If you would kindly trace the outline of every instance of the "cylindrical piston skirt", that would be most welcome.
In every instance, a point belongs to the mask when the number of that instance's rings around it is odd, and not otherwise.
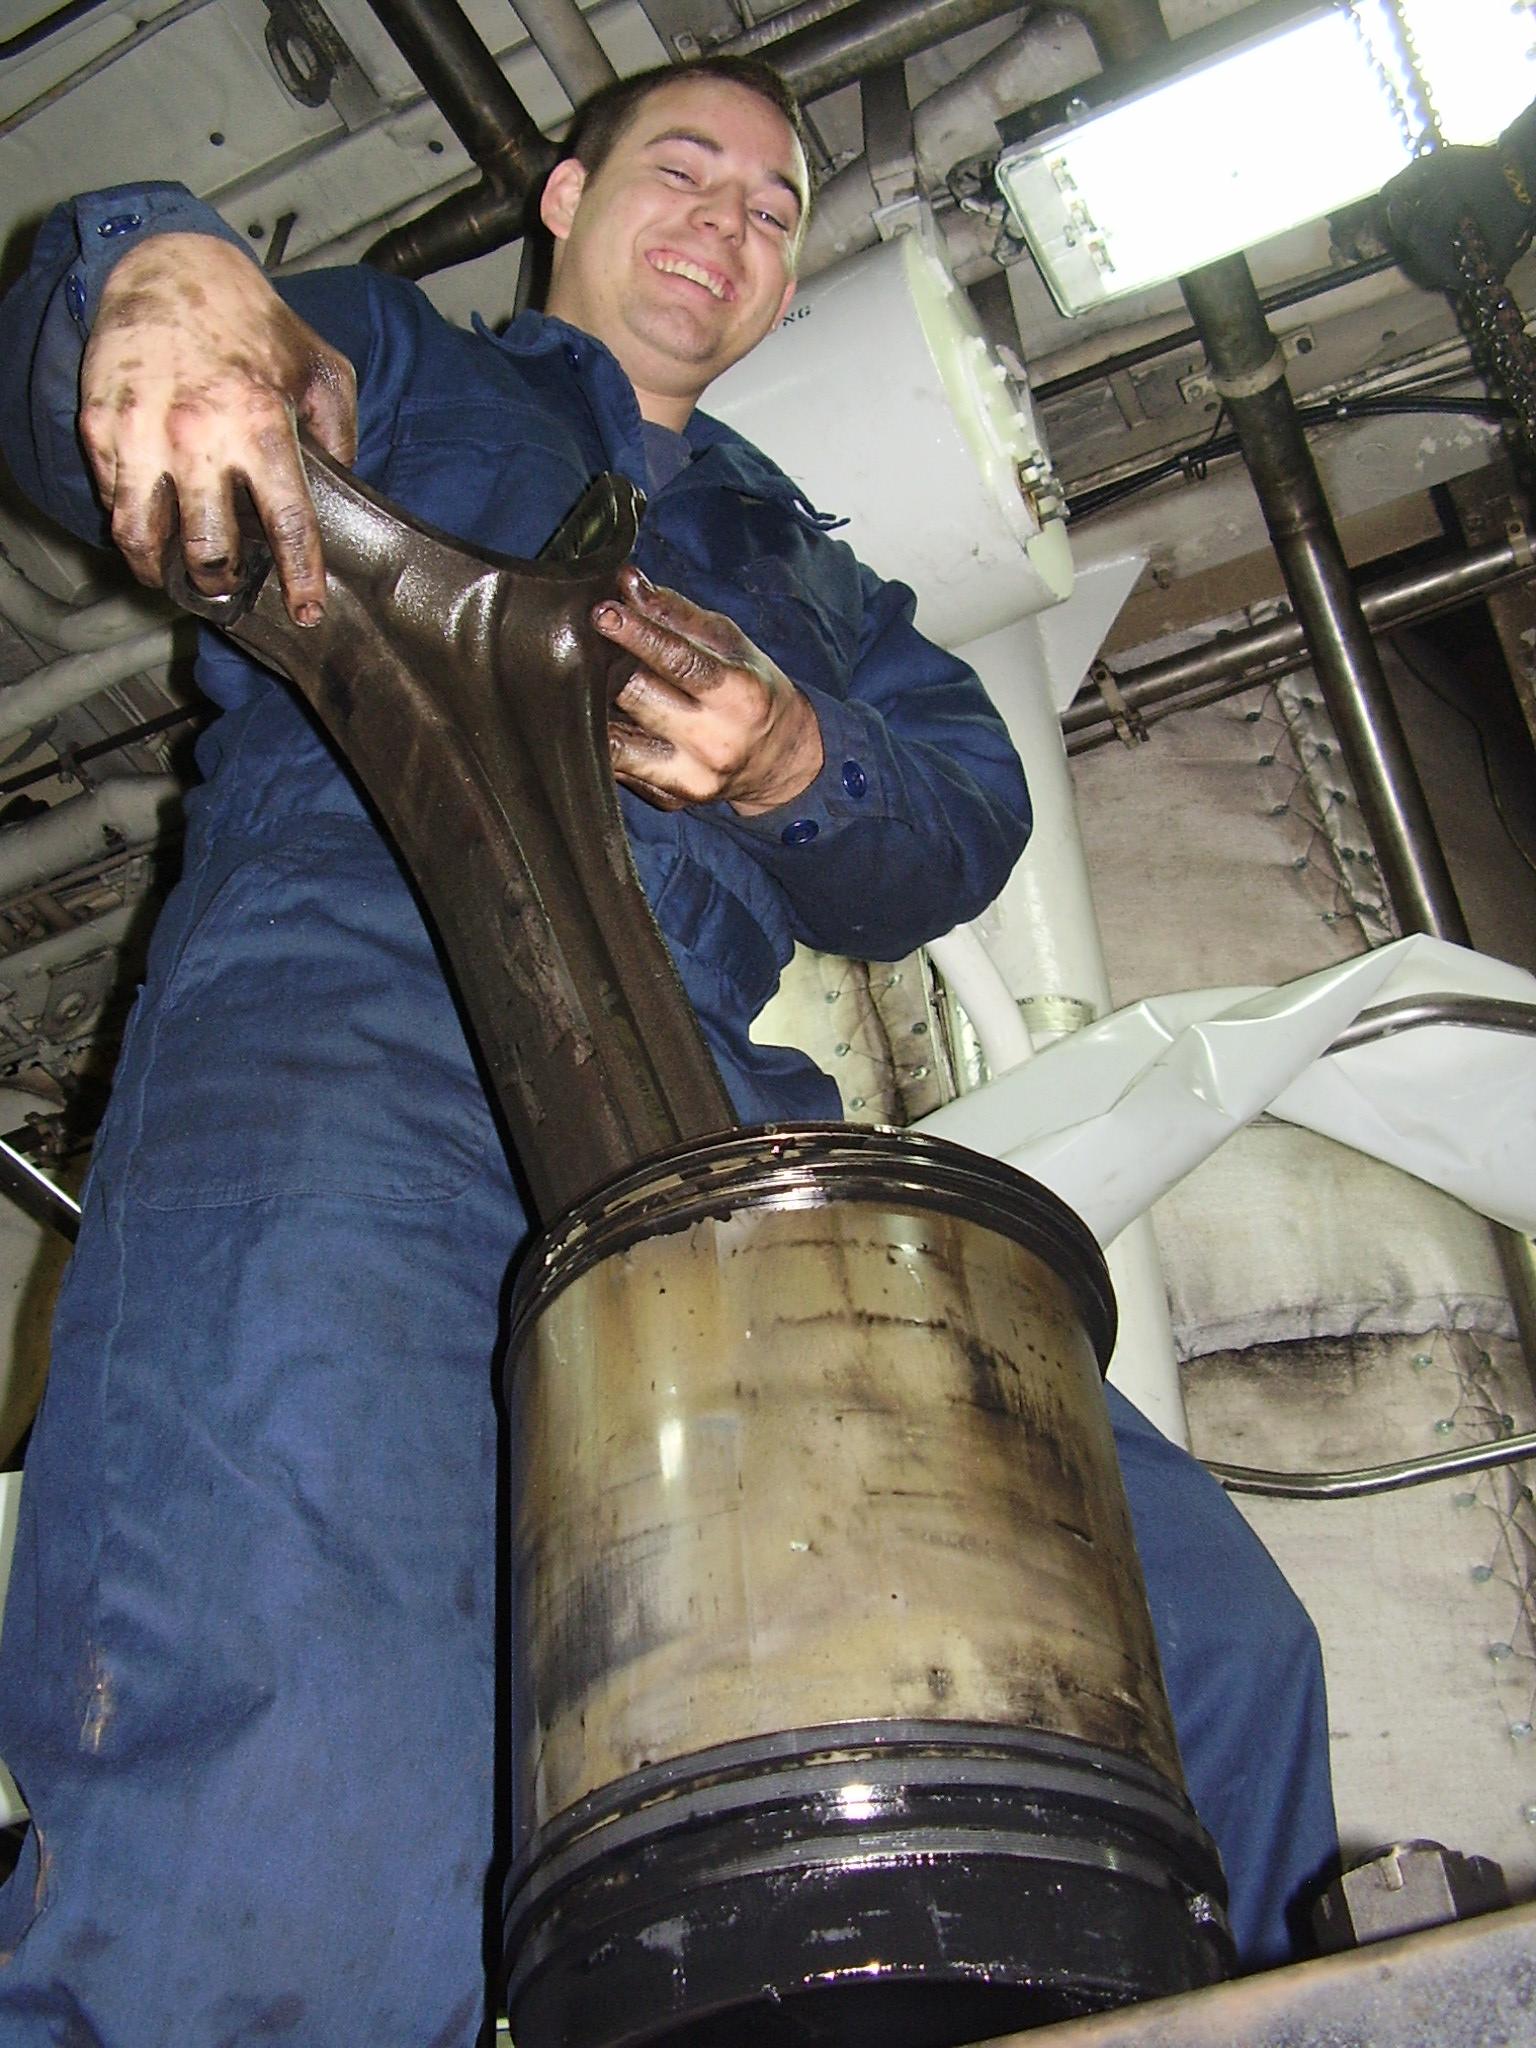
[[[1113,1341],[1113,1306],[1097,1245],[1060,1202],[1016,1173],[941,1141],[839,1127],[801,1127],[704,1141],[637,1172],[577,1210],[530,1261],[517,1302],[507,1381],[513,1451],[514,1792],[519,1858],[509,1910],[513,1980],[569,2042],[687,2038],[687,2006],[612,2034],[563,2008],[550,1973],[591,1984],[592,1958],[559,1953],[600,1925],[571,1892],[614,1892],[613,1846],[629,1840],[660,1922],[676,1919],[689,1834],[711,1838],[714,1871],[766,1828],[749,1861],[762,1876],[853,1854],[825,1823],[841,1784],[881,1784],[877,1806],[895,1832],[852,1860],[885,1868],[892,1897],[919,1879],[938,1902],[989,1864],[1004,1896],[1040,1847],[1039,1785],[1069,1758],[1109,1799],[1117,1770],[1157,1805],[1178,1849],[1119,1846],[1100,1855],[1074,1806],[1074,1883],[1094,1861],[1135,1865],[1177,1911],[1159,1931],[1155,1985],[1082,1984],[1079,2008],[1205,1981],[1220,1970],[1219,1873],[1182,1800],[1180,1771],[1099,1379]],[[1009,1971],[992,1929],[984,1956],[955,1943],[956,1976]],[[777,2005],[817,1974],[780,1939]],[[1014,1961],[1036,1979],[1053,1970],[1025,1938]],[[904,1959],[881,1953],[873,1981],[899,1981]],[[939,1839],[970,1843],[945,1877]],[[1008,1759],[993,1771],[978,1730]],[[943,1957],[916,1959],[930,1985]]]

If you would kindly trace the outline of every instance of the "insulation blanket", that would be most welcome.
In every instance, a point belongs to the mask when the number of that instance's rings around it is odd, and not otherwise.
[[[921,1120],[915,1127],[1005,1161],[1058,1193],[1105,1245],[1239,1129],[1265,1110],[1404,1169],[1520,1232],[1536,1235],[1536,1036],[1456,1024],[1427,1025],[1334,1055],[1327,1048],[1368,1007],[1430,995],[1470,995],[1536,1005],[1536,976],[1467,949],[1417,935],[1277,988],[1201,990],[1146,999],[1048,1046],[1023,1064]]]

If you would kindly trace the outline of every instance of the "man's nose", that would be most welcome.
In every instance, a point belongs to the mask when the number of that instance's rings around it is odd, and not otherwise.
[[[747,221],[746,195],[739,188],[724,185],[712,188],[701,196],[699,214],[702,221],[728,239],[739,240],[745,236]]]

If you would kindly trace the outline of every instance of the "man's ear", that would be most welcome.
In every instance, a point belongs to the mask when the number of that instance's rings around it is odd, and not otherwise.
[[[797,279],[791,278],[787,283],[774,317],[773,325],[777,326],[782,321],[795,294]]]
[[[539,205],[540,216],[546,228],[559,241],[567,238],[587,180],[586,168],[577,159],[568,157],[559,161],[550,172],[545,182]]]

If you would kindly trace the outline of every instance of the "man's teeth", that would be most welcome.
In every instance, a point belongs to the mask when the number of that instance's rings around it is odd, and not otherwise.
[[[664,273],[679,275],[707,289],[716,299],[723,299],[725,295],[722,281],[703,267],[680,257],[659,256],[652,259],[654,266]]]

